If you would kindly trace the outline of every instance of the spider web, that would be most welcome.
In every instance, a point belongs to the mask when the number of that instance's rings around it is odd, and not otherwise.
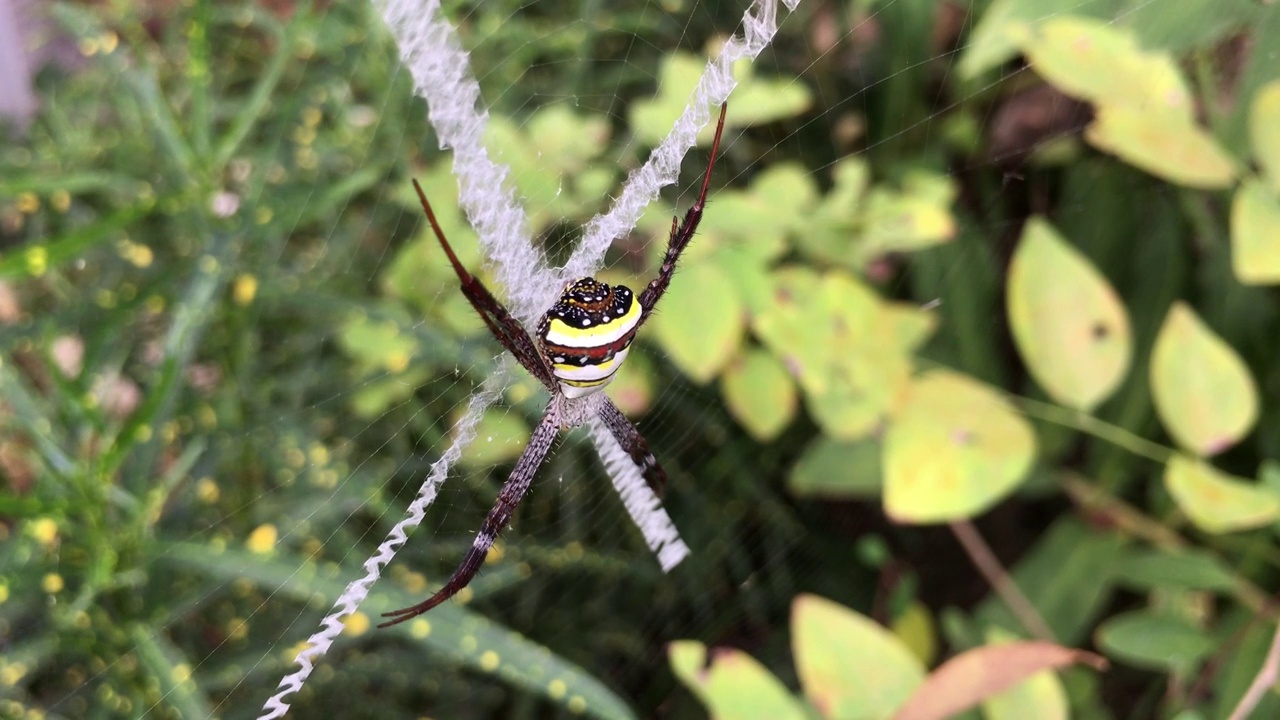
[[[709,106],[726,102],[735,84],[732,63],[759,55],[777,30],[777,1],[762,0],[752,5],[744,17],[742,38],[733,37],[709,65],[691,100],[670,134],[632,177],[610,211],[592,221],[581,245],[559,273],[553,273],[533,247],[524,219],[505,180],[507,172],[492,162],[483,143],[485,116],[479,112],[480,89],[467,70],[466,56],[436,1],[420,9],[412,2],[389,3],[379,7],[413,75],[417,92],[431,102],[431,120],[443,147],[454,149],[454,170],[461,186],[460,200],[497,268],[497,274],[509,292],[510,312],[530,328],[567,281],[595,274],[611,241],[633,229],[645,205],[654,200],[663,186],[675,182],[683,155],[695,144],[697,130],[710,119]],[[289,709],[286,697],[300,690],[318,658],[324,654],[343,628],[342,620],[355,612],[407,536],[407,530],[420,524],[451,464],[460,457],[461,449],[475,439],[474,429],[488,405],[497,399],[497,381],[491,381],[473,397],[459,425],[463,428],[433,469],[405,519],[395,526],[374,557],[365,563],[366,576],[350,584],[298,658],[299,669],[282,679],[279,690],[265,704],[262,718],[282,717]],[[627,508],[666,571],[674,568],[689,551],[646,486],[637,468],[594,412],[590,412],[591,436]]]
[[[412,587],[417,562],[433,559],[431,585],[461,556],[504,474],[459,465],[468,444],[494,444],[481,427],[487,412],[500,418],[524,415],[528,406],[512,399],[523,375],[487,341],[456,360],[454,378],[420,382],[419,395],[392,401],[382,413],[331,434],[348,451],[335,482],[322,486],[309,509],[288,508],[281,488],[250,490],[236,512],[222,516],[186,539],[226,538],[225,529],[269,525],[278,529],[280,547],[315,537],[310,554],[329,564],[293,564],[284,579],[271,575],[228,627],[270,637],[267,653],[237,645],[235,631],[192,652],[195,674],[217,669],[223,701],[213,712],[238,717],[279,717],[298,699],[303,714],[320,712],[316,699],[346,698],[346,712],[358,713],[361,695],[375,696],[387,673],[402,683],[423,682],[423,705],[440,717],[498,715],[521,705],[501,693],[507,687],[579,687],[568,674],[531,679],[485,659],[493,625],[502,621],[573,663],[594,657],[555,637],[539,636],[532,610],[554,604],[524,597],[597,586],[575,574],[614,578],[624,594],[661,596],[654,606],[681,608],[682,615],[622,614],[651,645],[612,647],[615,667],[586,667],[584,674],[607,678],[642,707],[654,705],[645,688],[664,659],[653,650],[679,637],[732,635],[749,648],[766,613],[753,603],[764,593],[822,592],[830,556],[852,556],[853,538],[875,512],[835,506],[820,517],[849,541],[797,553],[793,543],[808,516],[742,485],[757,483],[751,460],[772,468],[797,452],[782,440],[758,458],[714,460],[732,419],[719,410],[716,389],[678,378],[655,388],[639,425],[675,481],[661,507],[649,498],[630,460],[597,424],[562,439],[505,539],[509,553],[528,545],[529,568],[499,561],[480,573],[472,605],[439,608],[426,616],[434,636],[455,640],[431,645],[430,664],[366,628],[385,607],[362,607],[366,594]],[[596,51],[649,81],[641,92],[619,76],[614,91],[601,97],[542,89],[513,107],[501,82],[566,60],[543,61],[538,48],[557,46],[599,17],[543,26],[510,46],[498,47],[503,23],[551,9],[546,1],[490,6],[378,1],[367,33],[391,33],[404,60],[397,83],[410,102],[349,100],[369,113],[368,130],[391,123],[382,113],[429,113],[432,135],[397,137],[413,169],[448,167],[459,189],[457,200],[433,197],[433,205],[456,204],[476,236],[449,236],[458,251],[478,247],[467,266],[485,269],[487,282],[528,327],[568,280],[628,264],[618,246],[665,243],[665,232],[634,231],[664,187],[670,201],[654,213],[684,212],[695,196],[706,151],[689,153],[716,105],[727,97],[731,114],[753,109],[734,104],[732,61],[759,56],[757,74],[800,77],[823,63],[844,62],[879,83],[922,70],[916,65],[866,68],[849,48],[875,43],[875,27],[937,10],[936,4],[894,0],[829,4],[789,2],[737,2],[746,20],[733,27],[714,3],[647,2],[637,12],[676,29],[674,46],[635,36],[628,48]],[[485,155],[486,108],[521,119],[542,108],[581,108],[627,125],[626,105],[663,89],[656,58],[678,52],[712,60],[697,91],[651,155],[644,140],[628,139],[605,152],[629,173],[611,178],[600,211],[581,231],[533,227],[529,215],[544,210],[520,195],[516,182],[537,171],[526,164],[504,172],[505,158]],[[405,179],[400,175],[370,186],[379,206],[367,219],[345,200],[316,242],[349,252],[347,279],[366,283],[371,297],[384,293],[392,256],[360,263],[370,247],[342,244],[342,234],[383,223],[404,234],[426,226],[407,209]],[[811,140],[818,121],[858,113],[870,87],[814,90],[815,117],[779,129],[758,148],[761,158]],[[339,413],[380,378],[336,379],[333,390],[308,407]],[[260,566],[229,566],[219,590],[192,600],[209,605],[238,592],[240,581],[279,570],[264,560]],[[403,520],[396,521],[404,503],[360,504],[391,485],[390,474],[415,498]],[[612,618],[597,606],[582,609],[583,632],[606,627],[590,643],[608,647]],[[709,583],[732,585],[745,602],[727,610],[702,599]],[[775,17],[800,63],[785,66],[769,46]],[[859,18],[847,33],[825,36],[824,14],[847,12]],[[951,73],[961,48],[940,50],[925,61],[940,75]],[[662,352],[641,338],[630,362],[663,367]],[[725,162],[712,187],[724,187],[757,168]],[[475,704],[436,705],[437,691],[471,688]],[[456,302],[456,286],[446,282],[428,292],[431,308]],[[269,204],[268,186],[238,200],[243,209]],[[927,124],[906,124],[883,140],[936,131]],[[326,472],[309,448],[295,473]],[[802,172],[825,183],[831,167],[817,162]],[[286,436],[290,421],[280,419],[257,429]],[[1096,2],[1056,3],[1059,13],[1091,8]],[[758,500],[768,519],[736,511]],[[698,477],[681,471],[690,456],[700,460]],[[738,129],[728,129],[723,153],[733,153]],[[701,563],[708,554],[723,559],[723,573]],[[942,269],[942,278],[966,272],[959,261]],[[545,622],[563,628],[572,607]],[[77,715],[68,695],[54,706]],[[305,599],[293,586],[324,589]],[[299,581],[311,573],[327,580],[311,586]],[[697,263],[697,236],[684,269]],[[279,250],[278,265],[290,263],[292,251]],[[290,138],[280,130],[272,141],[283,148]],[[175,549],[168,560],[193,563]]]

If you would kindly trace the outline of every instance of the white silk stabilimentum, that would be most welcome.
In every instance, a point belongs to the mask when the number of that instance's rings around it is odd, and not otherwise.
[[[735,84],[731,65],[739,59],[754,58],[768,45],[777,29],[778,0],[754,0],[744,16],[742,37],[734,36],[708,66],[681,118],[643,166],[632,173],[610,211],[589,222],[582,242],[563,268],[551,269],[532,243],[524,211],[517,202],[505,167],[493,162],[482,142],[489,114],[481,109],[479,88],[453,26],[442,15],[439,0],[373,0],[399,47],[402,61],[413,77],[416,93],[428,101],[428,117],[444,149],[452,149],[460,191],[459,203],[478,235],[484,255],[492,260],[497,280],[506,288],[510,312],[527,327],[533,325],[569,280],[595,275],[612,240],[631,232],[645,208],[665,186],[677,181],[682,158],[696,143],[696,132],[710,120],[710,108],[726,101]],[[296,659],[297,669],[282,679],[275,693],[265,703],[258,720],[283,717],[291,707],[285,698],[301,689],[316,663],[342,631],[345,619],[356,611],[413,528],[420,524],[452,466],[473,438],[484,410],[500,397],[506,373],[496,373],[471,398],[445,453],[434,463],[415,500],[364,567],[365,575],[349,584]],[[632,518],[665,572],[679,564],[690,552],[635,464],[593,413],[583,412],[578,419],[588,426],[601,460]],[[792,11],[800,0],[783,0]]]

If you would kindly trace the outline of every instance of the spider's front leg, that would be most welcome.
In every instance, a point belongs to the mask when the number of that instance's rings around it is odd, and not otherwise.
[[[727,104],[723,104],[721,109],[709,161],[697,201],[687,211],[683,221],[679,225],[673,217],[668,246],[657,277],[648,284],[641,295],[639,301],[642,307],[641,324],[646,320],[668,287],[674,273],[679,257],[693,236],[702,217],[711,176],[715,165],[725,120]]]
[[[471,275],[460,263],[439,225],[429,202],[418,181],[414,178],[413,183],[425,214],[442,248],[446,254],[459,279],[462,292],[495,338],[516,358],[518,362],[551,392],[556,392],[556,382],[546,361],[541,355],[525,330],[479,279]]]
[[[516,464],[511,475],[504,485],[494,506],[490,511],[474,541],[460,565],[442,588],[426,600],[416,605],[382,614],[393,619],[378,625],[382,629],[401,623],[425,613],[453,596],[468,585],[478,571],[498,534],[504,529],[529,489],[532,480],[546,457],[559,429],[559,415],[549,406],[547,411],[533,432],[528,444]]]

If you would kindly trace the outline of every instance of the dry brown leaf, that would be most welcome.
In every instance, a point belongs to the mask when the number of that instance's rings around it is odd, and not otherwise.
[[[1099,655],[1046,642],[1029,641],[986,646],[965,652],[938,667],[913,694],[894,716],[894,720],[942,720],[975,706],[982,701],[1007,689],[1041,671],[1060,668],[1079,663],[1086,664],[1099,670],[1105,669],[1107,661]]]

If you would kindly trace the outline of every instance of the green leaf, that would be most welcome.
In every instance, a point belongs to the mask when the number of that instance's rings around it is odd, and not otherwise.
[[[1248,179],[1241,186],[1235,195],[1231,210],[1232,266],[1236,277],[1242,284],[1280,284],[1280,198],[1258,180]]]
[[[1118,14],[1121,21],[1135,33],[1143,46],[1179,53],[1200,48],[1208,49],[1230,34],[1245,30],[1247,25],[1259,17],[1259,6],[1251,0],[1180,0],[1175,3],[1152,3],[1139,0],[1131,3]]]
[[[842,720],[877,720],[887,717],[910,696],[923,680],[925,673],[922,664],[895,635],[875,622],[845,607],[815,595],[801,594],[792,604],[791,631],[796,670],[806,696],[824,718],[838,718]]]
[[[1125,306],[1113,288],[1083,255],[1061,238],[1047,222],[1037,216],[1028,221],[1010,264],[1007,295],[1009,320],[1016,345],[1032,376],[1056,402],[1089,412],[1117,389],[1128,369],[1132,353],[1132,334]]]
[[[705,384],[718,375],[739,350],[745,329],[745,308],[734,284],[721,268],[707,263],[699,263],[682,267],[677,280],[670,285],[664,298],[663,308],[653,315],[654,335],[668,353],[673,363],[695,382]]]
[[[529,119],[525,131],[532,144],[532,148],[544,162],[543,169],[548,169],[546,163],[554,163],[550,169],[556,174],[571,174],[583,171],[590,160],[600,155],[607,147],[610,135],[610,123],[604,116],[575,113],[567,104],[557,104],[537,110]]]
[[[1053,524],[1011,571],[1012,579],[1028,598],[1057,638],[1070,645],[1079,644],[1109,601],[1116,577],[1115,563],[1126,541],[1120,533],[1093,528],[1071,517],[1065,517]],[[991,595],[979,608],[976,615],[985,624],[995,624],[1010,630],[1020,630],[1022,626],[997,596]]]
[[[408,368],[417,348],[417,341],[412,335],[402,332],[400,324],[392,320],[373,320],[362,312],[352,314],[338,327],[338,341],[343,350],[362,365],[371,370],[398,373]]]
[[[1208,328],[1184,302],[1177,302],[1172,307],[1156,339],[1152,354],[1150,371],[1153,400],[1162,423],[1179,445],[1199,455],[1212,456],[1234,445],[1252,428],[1259,412],[1256,386],[1246,366],[1234,350]]]
[[[676,641],[668,647],[668,656],[673,672],[708,708],[710,716],[719,720],[807,720],[808,716],[802,704],[790,694],[784,685],[755,659],[743,652],[731,649],[717,649],[709,659],[706,646],[696,641]]]
[[[1197,662],[1209,654],[1216,646],[1216,641],[1205,632],[1182,619],[1146,610],[1141,610],[1114,616],[1103,623],[1097,631],[1096,640],[1098,647],[1116,660],[1142,668],[1185,674],[1193,670]]]
[[[1271,190],[1276,193],[1280,193],[1280,79],[1269,83],[1258,89],[1253,99],[1249,117],[1249,135],[1253,153],[1270,182]]]
[[[1027,422],[994,391],[966,375],[938,369],[911,382],[903,410],[891,422],[885,437],[885,512],[896,521],[918,523],[941,522],[969,518],[986,510],[1016,488],[1029,471],[1036,452],[1035,436]]]
[[[869,164],[865,158],[858,156],[849,156],[836,162],[831,171],[832,187],[815,207],[804,214],[805,224],[795,235],[796,245],[809,257],[830,263],[850,264],[855,260],[854,245],[859,240],[856,225],[861,216],[864,196],[870,184],[871,173]]]
[[[412,396],[417,389],[429,379],[430,373],[426,368],[419,368],[361,384],[350,397],[350,406],[356,417],[370,422],[384,413],[390,407]]]
[[[528,424],[516,411],[509,408],[491,408],[486,410],[476,428],[476,439],[466,447],[458,461],[458,465],[467,469],[476,469],[489,467],[513,460],[522,453],[528,441],[531,431]]]
[[[200,662],[193,663],[161,633],[142,625],[135,624],[130,627],[129,634],[142,665],[154,680],[165,704],[173,708],[179,717],[213,717],[214,709],[191,676]]]
[[[1228,567],[1212,553],[1195,548],[1179,550],[1135,549],[1127,550],[1119,559],[1116,566],[1116,577],[1120,583],[1141,590],[1157,589],[1227,591],[1236,586],[1237,580]]]
[[[466,667],[543,697],[574,712],[598,718],[631,718],[635,716],[618,696],[584,670],[538,644],[455,603],[445,603],[427,615],[380,633],[424,648],[451,665]],[[297,554],[271,558],[209,544],[173,543],[157,549],[157,556],[165,562],[178,563],[224,583],[250,583],[278,602],[293,600],[301,607],[326,608],[341,595],[349,581],[364,574],[359,566],[341,568]],[[371,622],[379,613],[414,604],[422,599],[422,588],[410,592],[386,580],[374,586],[358,611],[347,619],[347,631],[338,643],[364,642],[357,636],[372,632]],[[504,575],[491,568],[470,586],[473,590]],[[270,663],[252,664],[253,669],[272,671]]]
[[[787,370],[774,355],[752,347],[730,364],[721,378],[721,390],[730,413],[756,440],[765,441],[775,438],[791,421],[795,415],[797,402],[795,385]]]
[[[801,497],[856,498],[867,498],[879,496],[881,489],[880,457],[882,452],[879,443],[869,439],[847,442],[822,436],[810,443],[792,468],[788,478],[788,487],[791,492]]]
[[[1222,533],[1254,528],[1274,522],[1280,515],[1280,496],[1264,488],[1221,472],[1199,460],[1176,454],[1166,465],[1165,484],[1179,507],[1195,525],[1206,532]]]
[[[1098,108],[1095,120],[1086,128],[1085,138],[1096,147],[1112,154],[1141,169],[1168,181],[1195,188],[1210,189],[1226,187],[1234,181],[1237,173],[1236,163],[1210,134],[1189,119],[1170,114],[1152,113],[1139,106],[1104,106]]]
[[[133,225],[149,213],[155,205],[149,201],[142,205],[121,210],[88,225],[70,231],[56,238],[24,245],[6,251],[0,259],[0,279],[25,276],[40,277],[50,270],[74,259],[95,246],[120,237],[126,227]]]
[[[1226,618],[1220,631],[1222,637],[1231,637],[1238,641],[1233,647],[1231,652],[1225,653],[1220,666],[1215,669],[1213,691],[1214,703],[1208,717],[1217,718],[1229,717],[1232,711],[1238,704],[1264,665],[1276,628],[1274,622],[1260,621],[1250,612],[1237,607],[1232,615]],[[1259,719],[1280,717],[1280,695],[1273,691],[1265,694],[1252,716]]]

